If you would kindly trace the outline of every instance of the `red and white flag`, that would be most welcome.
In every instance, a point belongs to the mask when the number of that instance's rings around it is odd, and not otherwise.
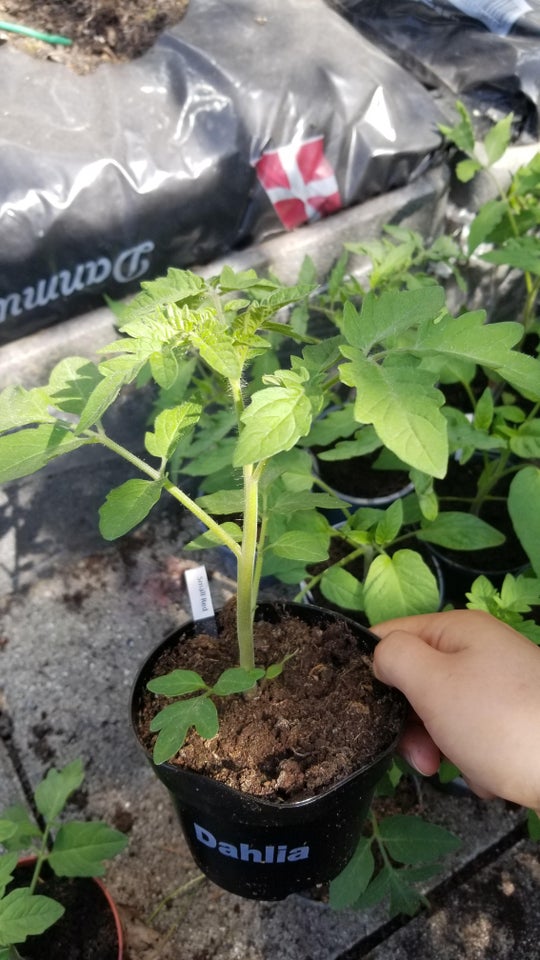
[[[292,229],[306,222],[316,220],[340,209],[342,205],[338,186],[334,172],[324,153],[324,141],[322,136],[300,143],[296,143],[263,153],[255,165],[257,176],[274,207],[279,218],[286,229]]]

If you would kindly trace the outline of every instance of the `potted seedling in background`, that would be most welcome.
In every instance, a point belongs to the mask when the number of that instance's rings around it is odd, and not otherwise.
[[[537,465],[540,454],[540,403],[531,399],[540,394],[540,380],[535,391],[527,391],[527,400],[505,384],[502,390],[500,378],[496,383],[486,387],[478,399],[471,396],[471,415],[451,407],[445,408],[449,426],[450,447],[453,453],[446,478],[435,483],[440,509],[439,516],[418,535],[433,545],[447,572],[453,576],[458,598],[463,602],[464,593],[477,574],[495,577],[499,587],[506,572],[516,573],[530,565],[537,575],[540,571],[539,536],[540,471]],[[471,520],[485,520],[499,531],[499,538],[481,546],[471,534]]]
[[[121,960],[123,955],[122,932],[116,907],[104,886],[95,879],[105,873],[104,861],[121,852],[128,842],[126,836],[102,822],[82,822],[65,818],[65,808],[71,794],[82,785],[84,773],[81,761],[77,759],[60,770],[51,769],[35,790],[34,799],[41,826],[20,806],[9,807],[0,816],[0,844],[5,850],[0,856],[0,960],[27,960],[64,955],[79,954],[85,945],[103,960]]]
[[[314,603],[329,604],[335,609],[342,610],[367,625],[373,625],[385,619],[437,611],[443,603],[443,583],[437,564],[432,561],[426,548],[414,538],[414,525],[409,520],[409,502],[398,499],[385,509],[361,508],[349,515],[347,519],[331,528],[330,555],[329,560],[309,568],[301,590],[296,599],[310,598]]]
[[[106,359],[98,365],[72,357],[55,366],[47,386],[27,391],[10,387],[0,398],[0,478],[5,481],[30,474],[61,454],[85,446],[100,446],[119,455],[142,474],[110,492],[100,512],[100,530],[108,540],[122,535],[142,521],[165,492],[203,523],[214,543],[226,546],[237,560],[237,593],[235,604],[202,626],[194,621],[161,644],[138,672],[132,699],[133,721],[148,757],[154,749],[154,769],[172,792],[195,857],[210,878],[245,896],[275,898],[336,875],[355,849],[375,784],[388,765],[404,718],[402,697],[374,681],[368,660],[375,639],[356,625],[329,612],[279,604],[270,609],[256,601],[268,530],[265,502],[274,503],[264,480],[274,478],[278,496],[284,492],[277,459],[291,453],[320,411],[326,368],[334,359],[335,346],[322,344],[304,348],[303,355],[262,378],[261,386],[244,393],[252,360],[268,349],[265,330],[274,330],[277,311],[306,292],[259,279],[252,271],[238,276],[226,268],[219,277],[206,281],[187,271],[171,270],[167,277],[143,284],[143,291],[122,311],[121,338],[105,349]],[[225,388],[220,393],[233,415],[234,431],[224,439],[231,467],[242,475],[242,491],[215,491],[213,507],[218,517],[225,501],[241,508],[241,521],[219,521],[169,477],[168,465],[183,437],[196,436],[199,423],[205,427],[222,408],[204,410],[196,384],[183,402],[161,410],[144,440],[152,464],[116,442],[108,433],[103,418],[126,384],[152,379],[165,390],[177,377],[180,366],[196,356]],[[237,754],[216,762],[213,755],[224,738],[227,718],[242,711]],[[270,717],[275,746],[262,752],[253,728],[277,698],[281,727]],[[326,754],[314,767],[303,765],[298,746],[315,734],[327,734]],[[360,685],[370,702],[366,732],[360,736],[357,710],[335,706],[334,680],[346,703],[358,702]],[[304,729],[298,710],[306,690],[317,718]],[[328,731],[321,717],[324,704],[330,719]],[[279,624],[277,641],[273,638],[275,620]],[[341,730],[336,732],[336,716],[341,716]],[[344,745],[336,755],[336,740]],[[220,782],[227,771],[230,783]]]
[[[455,166],[456,178],[466,184],[480,173],[490,181],[495,195],[480,206],[469,227],[466,242],[466,254],[471,264],[477,258],[496,267],[506,267],[521,283],[523,293],[519,318],[523,325],[523,335],[534,334],[533,340],[527,346],[538,346],[538,325],[536,309],[540,287],[540,152],[511,175],[498,173],[496,165],[504,156],[510,143],[513,118],[512,113],[493,126],[482,140],[477,141],[471,118],[465,106],[459,100],[456,105],[459,121],[453,126],[440,126],[441,131],[450,143],[456,146],[461,156]],[[498,270],[494,278],[499,287],[505,278]]]

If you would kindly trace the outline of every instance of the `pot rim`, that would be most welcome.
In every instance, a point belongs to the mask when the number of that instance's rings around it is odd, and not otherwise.
[[[327,788],[313,795],[296,801],[274,802],[263,797],[258,797],[220,782],[219,787],[231,795],[248,797],[262,807],[287,811],[310,806],[339,790],[356,778],[365,774],[380,761],[394,752],[402,734],[406,718],[408,704],[404,697],[395,691],[402,698],[402,715],[397,733],[387,745],[371,760]],[[173,771],[203,782],[212,778],[196,772],[182,769],[168,761],[158,765],[153,764],[151,753],[144,747],[138,735],[133,708],[136,693],[146,668],[162,648],[185,629],[189,629],[196,621],[189,620],[163,639],[143,660],[138,669],[130,691],[130,721],[138,745],[146,758],[154,766]],[[257,607],[292,608],[300,615],[305,615],[306,609],[315,615],[319,613],[328,618],[344,620],[355,632],[363,634],[376,645],[380,640],[371,630],[348,617],[331,610],[314,605],[307,605],[291,601],[262,601]]]

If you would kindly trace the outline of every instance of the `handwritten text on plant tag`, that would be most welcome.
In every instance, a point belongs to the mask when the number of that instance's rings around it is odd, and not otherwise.
[[[185,577],[193,618],[195,621],[212,618],[214,617],[214,612],[208,579],[205,566],[200,566],[185,571]]]

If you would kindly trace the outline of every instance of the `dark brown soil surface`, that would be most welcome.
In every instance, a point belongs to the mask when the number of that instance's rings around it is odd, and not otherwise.
[[[107,900],[99,885],[90,878],[58,878],[52,875],[40,882],[35,892],[50,897],[61,903],[65,908],[65,914],[44,934],[29,937],[21,950],[25,960],[118,960],[118,940],[115,922]],[[15,883],[26,884],[30,882],[32,873],[30,867],[20,865],[15,872]]]
[[[0,30],[0,41],[15,44],[31,56],[66,64],[77,73],[84,74],[91,72],[102,63],[119,63],[137,58],[151,47],[160,33],[181,20],[187,8],[189,0],[155,0],[151,3],[141,0],[122,0],[121,4],[110,0],[0,0],[0,20],[73,40],[71,47],[17,35],[10,31]]]
[[[401,696],[378,682],[372,675],[371,657],[361,652],[356,638],[345,623],[323,627],[312,627],[293,616],[275,625],[264,622],[255,623],[257,665],[269,665],[296,651],[279,678],[261,683],[256,696],[234,696],[216,700],[221,728],[213,740],[203,740],[192,732],[174,763],[226,783],[249,794],[289,802],[319,793],[374,759],[397,736],[402,719],[403,703]],[[198,671],[209,685],[237,659],[234,615],[229,607],[218,638],[202,634],[163,652],[152,674],[159,675],[179,667]],[[146,692],[139,712],[141,739],[150,751],[156,736],[147,729],[152,717],[167,701]]]

